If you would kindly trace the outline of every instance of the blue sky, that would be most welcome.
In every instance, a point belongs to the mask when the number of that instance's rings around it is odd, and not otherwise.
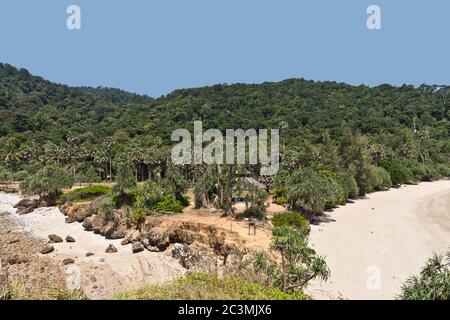
[[[109,86],[157,97],[179,88],[195,87],[220,83],[279,81],[287,78],[302,77],[307,79],[339,81],[355,84],[377,85],[383,83],[400,84],[450,84],[450,0],[340,0],[127,0],[38,0],[2,0],[0,6],[0,62],[26,68],[31,72],[53,81],[70,85]],[[66,27],[66,8],[72,4],[80,5],[82,15],[82,30],[69,31]],[[371,4],[380,5],[382,15],[382,30],[369,31],[366,26],[366,9]]]

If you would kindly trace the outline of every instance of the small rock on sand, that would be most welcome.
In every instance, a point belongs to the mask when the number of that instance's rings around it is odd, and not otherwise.
[[[95,255],[93,254],[95,253],[88,252],[88,254],[87,252],[85,256],[88,257]]]
[[[75,242],[75,239],[73,237],[69,236],[67,236],[65,240],[67,241],[65,242],[70,242],[71,243]]]
[[[134,253],[138,253],[144,251],[144,248],[142,244],[140,243],[133,243],[132,246],[132,252]]]
[[[106,248],[105,252],[108,253],[116,253],[118,251],[116,247],[112,244],[111,244]]]
[[[64,265],[73,264],[75,262],[74,259],[68,258],[66,259],[64,259],[63,262]]]
[[[54,247],[50,245],[48,245],[44,247],[40,252],[42,254],[48,254],[54,251]]]
[[[63,242],[63,239],[60,237],[54,234],[52,234],[47,237],[49,238],[51,243],[59,243]]]

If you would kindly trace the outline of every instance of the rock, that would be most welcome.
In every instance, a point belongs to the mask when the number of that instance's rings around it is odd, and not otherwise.
[[[110,244],[105,251],[107,253],[116,253],[118,251],[116,247],[112,244]]]
[[[128,225],[125,218],[122,218],[115,224],[113,233],[110,236],[111,239],[120,239],[124,238],[127,234],[129,230],[128,227]]]
[[[12,244],[17,243],[21,240],[17,239],[15,239],[10,241],[9,240],[9,244]]]
[[[158,227],[153,227],[149,232],[142,236],[148,240],[148,246],[155,247],[156,247],[160,250],[158,251],[162,251],[166,250],[170,243],[167,234],[162,228]]]
[[[44,247],[40,252],[42,254],[48,254],[54,251],[54,247],[52,245],[48,245]]]
[[[50,243],[59,243],[63,242],[63,239],[60,237],[54,234],[52,234],[48,236],[50,240]]]
[[[88,257],[95,255],[93,254],[95,253],[88,252],[88,254],[87,252],[85,256]]]
[[[100,234],[104,236],[108,239],[112,239],[111,235],[112,236],[115,230],[115,224],[113,221],[109,221],[108,223],[101,228],[100,233]]]
[[[88,231],[92,231],[97,234],[101,234],[102,229],[103,227],[106,223],[104,219],[98,215],[93,215],[91,216],[86,218],[83,223],[83,227]]]
[[[67,216],[66,220],[69,224],[76,221],[81,223],[82,222],[89,216],[91,215],[91,211],[88,210],[88,205],[86,204],[73,204],[70,202],[68,202],[63,205],[59,207],[60,211],[65,215]]]
[[[132,244],[132,252],[134,253],[138,253],[144,251],[144,246],[140,243],[138,243],[136,242]]]
[[[65,241],[71,243],[75,242],[75,239],[73,237],[69,236],[67,236],[65,240],[67,240]]]
[[[173,243],[192,244],[194,242],[195,238],[195,234],[193,231],[180,229],[176,228],[169,231],[169,240],[172,244]]]
[[[174,258],[179,259],[180,263],[184,268],[188,269],[194,264],[195,264],[198,259],[197,255],[190,249],[188,245],[183,244],[179,243],[175,243],[172,249],[172,254]]]
[[[99,261],[103,263],[104,261],[105,263],[105,259],[103,258],[102,257]]]
[[[66,265],[72,264],[75,263],[74,259],[68,258],[67,258],[63,260],[63,264]]]
[[[102,196],[95,199],[95,200],[91,202],[90,207],[91,208],[95,211],[96,211],[101,208],[104,204],[110,204],[111,202],[111,198],[107,196]]]
[[[9,257],[6,259],[6,263],[12,265],[26,263],[30,260],[26,259],[28,258],[22,257],[15,255],[16,256]]]
[[[35,208],[33,207],[26,207],[28,208],[19,209],[17,212],[18,215],[25,215],[30,213],[34,211]]]
[[[124,238],[121,242],[122,245],[126,245],[133,242],[137,242],[141,241],[141,234],[139,230],[136,230],[132,229],[134,230],[129,230],[126,234]]]
[[[22,209],[32,207],[36,208],[38,207],[39,201],[35,199],[32,199],[26,198],[19,201],[16,205],[12,206],[17,209],[24,210]]]

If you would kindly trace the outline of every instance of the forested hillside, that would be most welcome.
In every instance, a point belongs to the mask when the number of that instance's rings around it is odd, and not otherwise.
[[[289,189],[289,184],[298,185],[306,180],[324,184],[320,179],[331,175],[341,184],[346,184],[344,198],[384,188],[394,184],[438,178],[449,174],[450,136],[450,87],[423,85],[419,87],[382,85],[374,88],[331,82],[317,82],[300,79],[292,79],[276,83],[220,85],[194,89],[177,90],[166,96],[156,99],[107,88],[76,88],[55,84],[8,65],[0,64],[0,161],[4,172],[20,173],[17,179],[34,172],[42,165],[55,164],[67,170],[77,180],[114,179],[119,167],[125,165],[132,169],[137,180],[145,180],[164,171],[169,166],[170,134],[175,128],[191,128],[194,120],[203,120],[205,128],[244,128],[279,128],[281,132],[282,169],[276,183],[279,196],[288,198],[293,205],[299,194]],[[183,168],[183,175],[191,182],[198,181],[206,169]]]

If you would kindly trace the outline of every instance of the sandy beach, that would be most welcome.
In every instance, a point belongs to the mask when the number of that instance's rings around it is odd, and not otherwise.
[[[310,242],[317,252],[326,256],[326,260],[331,270],[331,276],[328,282],[313,282],[307,291],[316,299],[394,299],[400,292],[401,283],[410,275],[417,274],[428,258],[436,252],[443,253],[450,250],[450,180],[443,180],[435,182],[404,186],[398,189],[369,194],[366,198],[336,209],[326,215],[323,223],[312,226]]]
[[[132,253],[131,245],[122,246],[119,240],[109,240],[100,235],[85,231],[81,224],[76,222],[71,224],[65,223],[65,216],[56,208],[40,208],[29,214],[20,216],[16,214],[13,205],[21,199],[17,194],[0,194],[0,212],[9,212],[11,217],[20,227],[13,232],[22,232],[47,241],[50,234],[55,234],[64,239],[69,235],[77,241],[73,243],[64,242],[53,244],[56,251],[41,257],[54,259],[62,265],[62,261],[67,258],[73,259],[76,263],[64,266],[68,287],[75,288],[81,286],[90,299],[103,299],[113,298],[116,293],[139,288],[147,284],[158,284],[172,280],[183,275],[186,271],[177,260],[163,253],[150,252],[146,250],[137,254]],[[118,253],[104,253],[109,244],[113,244],[118,249]],[[87,253],[94,254],[87,257]]]

